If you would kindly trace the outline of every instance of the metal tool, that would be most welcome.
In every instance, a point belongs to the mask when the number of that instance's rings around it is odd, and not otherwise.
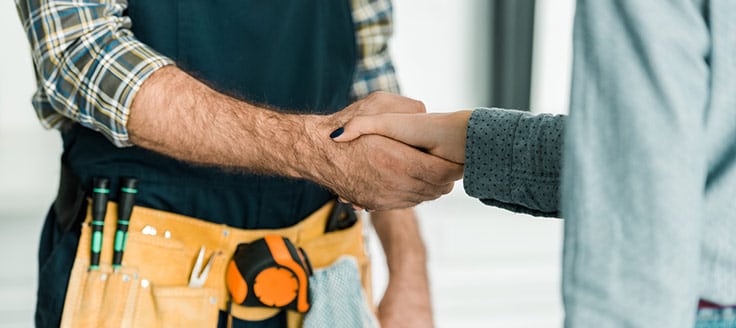
[[[110,193],[109,186],[109,180],[106,178],[93,178],[92,201],[92,220],[91,224],[92,232],[90,263],[89,270],[98,270],[99,268],[100,258],[103,241],[104,222],[107,208],[108,193]]]
[[[199,252],[198,256],[191,273],[188,286],[191,288],[201,288],[205,283],[213,262],[215,255],[214,253],[210,256],[208,261],[203,270],[202,268],[205,252],[205,248],[206,247],[202,246]]]
[[[129,222],[133,209],[135,201],[135,197],[138,191],[137,188],[138,180],[135,178],[126,177],[121,179],[121,186],[118,205],[118,217],[117,226],[114,243],[114,250],[112,267],[116,270],[121,267],[123,255],[127,242]]]
[[[357,216],[355,212],[350,204],[343,203],[337,200],[327,221],[325,229],[325,233],[346,229],[353,226],[358,220]]]

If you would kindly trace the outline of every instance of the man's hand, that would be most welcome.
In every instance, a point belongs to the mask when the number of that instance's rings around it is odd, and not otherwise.
[[[327,165],[304,173],[318,172],[310,178],[330,188],[345,199],[361,207],[373,210],[382,210],[411,207],[424,201],[435,199],[451,191],[455,181],[462,177],[463,166],[421,151],[385,137],[372,135],[359,138],[349,143],[334,143],[328,136],[336,129],[354,117],[390,112],[421,113],[425,111],[422,103],[411,99],[388,93],[375,93],[351,105],[341,112],[325,117],[312,127],[316,133],[311,135],[314,148],[321,149],[320,158],[313,161],[325,163]]]
[[[412,277],[406,277],[404,278],[391,278],[381,301],[379,304],[377,315],[382,328],[415,327],[433,327],[433,315],[431,303],[428,292],[428,286],[421,290],[413,289]],[[426,280],[426,273],[422,279]]]

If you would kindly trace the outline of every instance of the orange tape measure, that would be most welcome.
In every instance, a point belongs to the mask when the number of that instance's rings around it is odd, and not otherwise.
[[[308,259],[301,248],[297,249],[288,239],[278,235],[269,235],[263,238],[250,243],[240,244],[228,265],[226,276],[227,286],[234,303],[246,306],[281,308],[290,309],[301,313],[305,313],[311,308],[308,278],[312,273],[312,269]]]

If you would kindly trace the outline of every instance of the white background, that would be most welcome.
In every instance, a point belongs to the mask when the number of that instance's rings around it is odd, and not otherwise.
[[[562,224],[560,220],[532,218],[484,206],[477,201],[466,196],[459,182],[452,194],[440,200],[419,206],[423,234],[429,251],[429,263],[436,320],[439,327],[556,327],[561,325],[562,312],[559,289]],[[0,327],[31,327],[36,285],[36,252],[41,223],[56,192],[61,145],[58,133],[41,129],[29,103],[35,85],[27,43],[11,0],[0,3],[0,40],[3,45],[0,56],[0,254],[3,264],[0,273]],[[406,95],[423,100],[431,111],[447,111],[484,105],[487,86],[486,0],[396,0],[396,35],[391,45],[403,90]],[[532,111],[566,112],[569,78],[570,40],[573,6],[573,0],[538,0],[535,33],[535,53],[533,64]],[[376,255],[374,283],[379,290],[386,284],[385,268]],[[372,239],[372,248],[378,248],[377,241]]]

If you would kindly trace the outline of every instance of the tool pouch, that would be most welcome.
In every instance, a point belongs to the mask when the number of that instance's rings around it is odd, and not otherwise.
[[[179,281],[161,277],[168,275],[172,277],[188,274],[177,268],[176,263],[192,263],[180,244],[175,241],[158,240],[148,245],[158,248],[159,252],[152,252],[152,248],[145,246],[153,240],[142,239],[140,234],[129,235],[129,246],[125,256],[131,259],[130,264],[113,271],[111,264],[103,261],[98,270],[89,271],[91,227],[88,223],[83,226],[75,261],[68,286],[61,326],[66,327],[215,327],[218,321],[219,309],[217,298],[218,292],[213,288],[187,288],[185,277]],[[102,259],[111,259],[115,227],[115,206],[112,202],[107,214],[103,240]],[[146,258],[157,266],[139,266],[137,260]]]
[[[217,327],[219,311],[229,311],[232,316],[241,320],[256,321],[265,320],[287,310],[288,327],[300,327],[303,317],[301,313],[280,308],[241,305],[231,302],[226,284],[226,271],[231,258],[239,245],[275,235],[290,241],[295,249],[303,249],[315,269],[330,267],[340,257],[349,256],[355,259],[359,269],[366,302],[370,303],[370,263],[365,253],[360,221],[350,228],[327,233],[323,231],[335,202],[330,202],[294,226],[275,230],[242,230],[172,213],[141,207],[134,207],[131,218],[127,245],[120,270],[113,271],[110,261],[112,259],[117,207],[115,203],[110,202],[106,213],[99,270],[90,271],[91,207],[88,208],[68,286],[61,327]],[[213,263],[207,280],[201,288],[188,288],[189,277],[201,247],[208,249],[207,257],[213,256]]]

